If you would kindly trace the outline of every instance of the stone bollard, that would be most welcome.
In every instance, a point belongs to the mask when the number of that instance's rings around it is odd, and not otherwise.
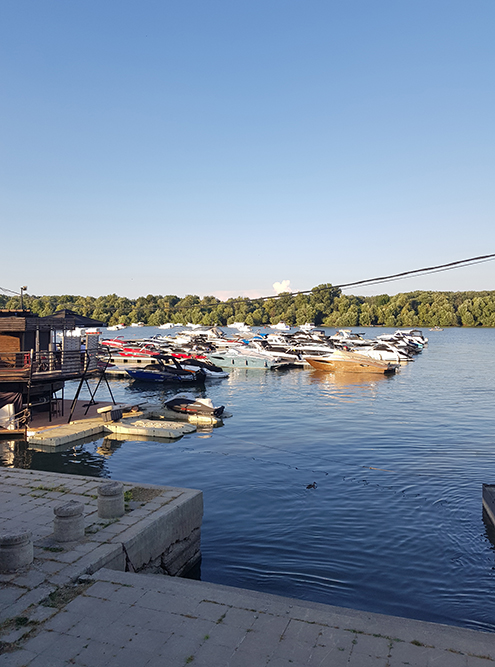
[[[55,517],[54,522],[54,537],[57,542],[68,542],[80,540],[84,537],[84,517],[83,512],[84,506],[82,503],[72,500],[63,505],[58,506],[54,510]]]
[[[32,535],[30,531],[17,531],[19,532],[5,533],[0,536],[0,572],[3,573],[13,572],[20,568],[30,565],[33,561],[33,548]]]
[[[98,491],[98,517],[108,519],[118,518],[124,515],[125,511],[123,483],[116,481],[99,486]]]

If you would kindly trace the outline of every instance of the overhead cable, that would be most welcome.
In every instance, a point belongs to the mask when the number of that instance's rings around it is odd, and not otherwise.
[[[298,295],[314,293],[320,291],[324,292],[333,289],[343,289],[351,287],[370,285],[394,281],[413,276],[424,275],[437,272],[445,271],[481,263],[495,259],[495,253],[479,256],[435,266],[427,267],[420,269],[406,271],[399,273],[347,283],[332,285],[328,287],[316,287],[309,290],[305,290],[294,292],[286,292],[275,295],[250,299],[240,298],[227,301],[229,305],[235,303],[249,301],[263,301],[273,299],[277,299],[289,296],[293,297]]]
[[[4,291],[12,294],[18,296],[20,295],[20,292],[16,292],[6,288],[0,287],[0,290]]]

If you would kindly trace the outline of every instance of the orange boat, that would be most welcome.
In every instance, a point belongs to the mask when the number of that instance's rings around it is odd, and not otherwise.
[[[392,374],[396,372],[399,364],[373,359],[367,356],[351,351],[346,351],[337,349],[325,355],[304,358],[314,369],[335,372],[340,372]]]

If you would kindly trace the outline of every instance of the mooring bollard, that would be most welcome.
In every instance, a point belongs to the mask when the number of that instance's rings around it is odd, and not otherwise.
[[[118,518],[124,515],[125,511],[123,483],[116,481],[99,486],[98,491],[98,517],[108,519]]]
[[[85,533],[84,528],[84,518],[83,511],[84,507],[82,503],[75,501],[70,501],[65,504],[59,506],[54,509],[55,518],[54,519],[54,537],[57,542],[65,542],[76,541],[82,539]]]
[[[20,532],[5,533],[0,536],[0,572],[4,573],[13,572],[23,567],[30,565],[33,561],[33,548],[32,535],[30,531],[18,531]]]

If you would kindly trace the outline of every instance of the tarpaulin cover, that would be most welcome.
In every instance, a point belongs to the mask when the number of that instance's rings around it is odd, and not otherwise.
[[[14,405],[14,410],[15,414],[21,412],[22,408],[22,393],[18,392],[0,392],[0,408],[4,407],[5,405],[12,404]]]

